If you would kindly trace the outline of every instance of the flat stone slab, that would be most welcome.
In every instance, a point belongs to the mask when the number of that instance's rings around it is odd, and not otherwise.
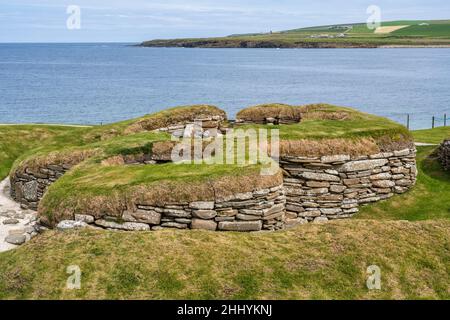
[[[61,231],[73,229],[79,229],[84,228],[88,226],[85,222],[81,221],[69,220],[63,220],[57,224],[56,228]]]
[[[97,225],[105,228],[109,228],[122,230],[133,231],[145,231],[150,230],[150,226],[146,224],[141,223],[129,222],[121,223],[117,223],[112,221],[100,220],[96,220],[95,223]]]
[[[340,180],[341,179],[337,176],[329,174],[322,173],[308,172],[303,172],[301,176],[306,179],[311,180],[322,181],[339,182]]]
[[[13,234],[12,235],[8,235],[5,239],[6,242],[10,244],[16,245],[20,245],[26,242],[26,237],[25,235]]]
[[[223,222],[219,222],[219,230],[228,231],[238,231],[242,232],[249,231],[260,231],[262,228],[262,222],[260,221],[251,221],[231,222],[225,221]]]
[[[151,210],[145,210],[139,209],[134,212],[130,211],[125,211],[123,214],[123,218],[125,221],[132,222],[146,223],[154,225],[159,225],[161,220],[161,213]]]
[[[12,218],[10,218],[3,221],[4,226],[5,225],[14,225],[19,223],[20,221],[18,219]]]
[[[363,171],[367,170],[371,170],[378,167],[381,167],[388,163],[388,159],[376,159],[372,160],[366,160],[354,161],[348,162],[343,165],[341,170],[344,172]]]

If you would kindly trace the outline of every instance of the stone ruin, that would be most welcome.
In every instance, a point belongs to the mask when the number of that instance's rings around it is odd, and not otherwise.
[[[226,231],[247,231],[276,230],[302,223],[348,218],[358,212],[360,206],[386,199],[405,192],[415,184],[417,172],[415,156],[416,149],[403,149],[394,151],[354,157],[345,154],[316,157],[296,157],[284,155],[280,159],[280,167],[283,172],[283,181],[267,188],[236,194],[226,199],[210,199],[206,201],[187,203],[168,203],[162,206],[155,206],[142,203],[135,203],[133,208],[127,208],[119,219],[107,216],[95,217],[88,212],[74,216],[72,220],[59,222],[58,228],[64,229],[90,225],[107,229],[128,230],[157,230],[162,228],[199,229]],[[11,196],[25,208],[36,210],[41,199],[48,187],[73,166],[66,164],[49,164],[33,170],[27,168],[23,171],[18,170],[11,178]],[[225,133],[227,128],[223,126],[223,119],[212,117],[158,129],[158,131],[168,132],[176,137],[205,138],[217,136]],[[171,161],[167,158],[152,158],[152,154],[123,161],[125,164],[134,163],[156,164],[160,161]],[[441,159],[448,169],[450,152],[450,142],[446,140],[441,148]],[[266,119],[266,123],[285,123],[282,119]]]
[[[438,154],[439,160],[445,170],[450,171],[450,139],[447,139],[443,141],[438,150]]]

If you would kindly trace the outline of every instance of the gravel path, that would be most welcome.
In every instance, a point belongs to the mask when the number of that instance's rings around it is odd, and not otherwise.
[[[34,228],[36,217],[36,213],[33,211],[21,209],[19,204],[12,200],[9,195],[10,185],[9,178],[8,178],[0,182],[0,252],[1,252],[13,249],[18,246],[6,241],[7,236],[10,242],[14,242],[18,244],[22,242],[27,241],[33,236],[36,235]]]

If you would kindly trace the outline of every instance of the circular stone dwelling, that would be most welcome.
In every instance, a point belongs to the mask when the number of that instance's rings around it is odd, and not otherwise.
[[[228,121],[225,112],[213,106],[201,105],[173,108],[140,118],[98,127],[87,128],[76,136],[68,136],[51,145],[41,147],[16,162],[10,174],[12,197],[26,208],[37,210],[41,225],[63,229],[91,226],[100,228],[123,230],[156,230],[164,228],[191,229],[204,229],[214,231],[247,231],[276,230],[310,221],[347,218],[358,212],[359,206],[389,198],[396,194],[405,192],[415,184],[417,171],[413,141],[407,129],[392,121],[346,108],[321,104],[301,106],[271,104],[247,108],[239,112],[235,122]],[[279,136],[279,158],[274,171],[269,175],[260,173],[269,165],[262,161],[240,163],[223,161],[223,155],[215,150],[209,157],[197,159],[193,156],[199,151],[203,156],[214,140],[216,146],[224,146],[226,136],[235,129],[266,129],[270,136],[276,129]],[[188,146],[182,150],[183,157],[188,153],[190,161],[173,162],[174,151],[178,155],[181,141]],[[272,141],[269,150],[275,149]],[[246,148],[246,160],[250,153]]]

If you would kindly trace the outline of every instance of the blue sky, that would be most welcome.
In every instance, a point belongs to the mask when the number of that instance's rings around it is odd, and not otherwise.
[[[450,19],[450,0],[355,0],[351,1],[335,0],[308,1],[298,0],[252,0],[248,1],[226,0],[104,0],[12,0],[0,0],[0,42],[108,42],[112,41],[125,42],[137,42],[158,38],[221,36],[235,33],[258,32],[266,32],[270,30],[283,30],[308,26],[339,23],[364,22],[368,17],[366,10],[369,5],[378,5],[382,11],[382,20],[417,19]],[[81,9],[81,30],[68,30],[66,26],[67,15],[66,10],[68,5],[78,5]]]

